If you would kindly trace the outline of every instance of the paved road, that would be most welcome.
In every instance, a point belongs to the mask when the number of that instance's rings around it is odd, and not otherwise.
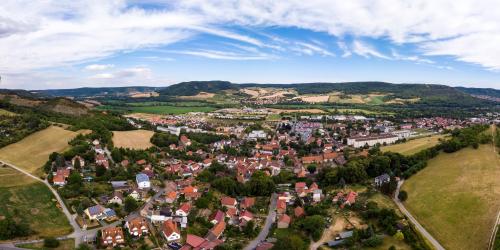
[[[260,242],[263,242],[267,237],[269,233],[270,229],[274,222],[276,217],[277,194],[272,194],[269,207],[269,211],[266,219],[265,224],[258,236],[247,245],[244,249],[245,250],[254,250]]]
[[[401,212],[403,212],[410,221],[414,224],[418,231],[420,231],[421,235],[427,239],[433,246],[436,250],[445,250],[445,248],[427,231],[426,230],[410,213],[404,206],[398,198],[398,193],[399,195],[400,188],[404,182],[404,180],[403,180],[398,183],[398,184],[395,195],[394,200],[396,204],[399,208]]]

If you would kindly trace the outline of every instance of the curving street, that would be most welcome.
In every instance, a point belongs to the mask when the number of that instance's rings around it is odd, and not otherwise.
[[[257,246],[257,245],[265,240],[275,220],[276,216],[277,194],[273,193],[271,197],[268,214],[266,218],[265,224],[258,236],[247,245],[244,249],[245,250],[254,250]]]

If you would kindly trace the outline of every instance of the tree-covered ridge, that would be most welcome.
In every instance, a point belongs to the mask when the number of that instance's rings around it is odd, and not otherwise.
[[[183,82],[169,86],[161,90],[160,94],[164,96],[191,96],[196,95],[201,92],[218,93],[224,90],[228,90],[232,89],[237,90],[250,87],[295,89],[300,94],[325,94],[333,92],[341,92],[345,94],[360,94],[381,93],[389,95],[385,98],[401,98],[405,99],[414,98],[420,98],[422,103],[428,103],[448,105],[473,105],[484,104],[488,102],[474,97],[469,94],[449,86],[433,84],[395,84],[383,82],[355,82],[333,83],[321,82],[313,83],[275,84],[256,84],[252,83],[242,84],[236,84],[224,81],[193,81],[191,82]]]

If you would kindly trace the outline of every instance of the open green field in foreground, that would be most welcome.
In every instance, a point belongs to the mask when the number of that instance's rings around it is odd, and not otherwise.
[[[405,155],[411,155],[417,153],[422,150],[432,147],[438,144],[440,139],[446,137],[443,135],[435,135],[431,136],[413,139],[406,142],[387,146],[381,147],[381,152],[385,152],[389,151],[399,153]]]
[[[407,180],[402,189],[408,192],[408,199],[405,203],[406,207],[427,230],[447,249],[466,249],[470,250],[487,248],[488,243],[500,204],[500,158],[492,145],[482,145],[477,149],[467,148],[451,154],[442,153],[429,161],[427,167]]]
[[[28,223],[35,234],[29,238],[37,237],[36,238],[52,236],[61,236],[70,233],[72,228],[61,210],[56,206],[57,202],[55,198],[48,188],[42,183],[34,180],[13,169],[5,167],[0,167],[0,219],[7,217]]]
[[[217,109],[212,107],[206,106],[177,106],[161,105],[159,106],[136,106],[132,107],[114,106],[99,106],[98,109],[104,110],[108,110],[119,111],[129,113],[138,113],[161,114],[183,114],[191,112],[209,112]]]
[[[10,163],[26,170],[32,173],[36,172],[39,169],[48,161],[49,155],[53,152],[62,152],[69,148],[68,142],[76,136],[79,132],[70,131],[56,126],[51,126],[46,129],[39,131],[28,136],[22,140],[16,143],[14,143],[0,149],[0,160]]]

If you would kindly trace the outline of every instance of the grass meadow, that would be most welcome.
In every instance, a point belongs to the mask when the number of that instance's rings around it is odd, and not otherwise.
[[[491,145],[482,145],[477,149],[467,148],[451,154],[442,153],[429,161],[427,167],[407,180],[402,189],[408,192],[408,199],[405,204],[408,209],[427,230],[447,249],[467,250],[486,249],[493,225],[500,206],[500,157]]]
[[[113,143],[115,147],[127,148],[134,149],[146,149],[152,147],[153,145],[150,140],[154,133],[153,131],[145,130],[134,130],[132,131],[113,131]]]
[[[48,188],[42,183],[36,181],[11,168],[5,167],[0,167],[0,202],[0,220],[4,217],[10,217],[15,220],[27,222],[35,233],[31,238],[50,237],[61,236],[70,233],[72,229],[69,223],[61,210],[56,206],[57,202],[55,198]]]
[[[399,153],[405,155],[411,155],[420,152],[420,151],[434,146],[438,144],[440,139],[444,138],[444,135],[432,135],[434,136],[423,137],[410,140],[404,143],[402,143],[381,147],[381,152],[385,152],[389,151]]]

